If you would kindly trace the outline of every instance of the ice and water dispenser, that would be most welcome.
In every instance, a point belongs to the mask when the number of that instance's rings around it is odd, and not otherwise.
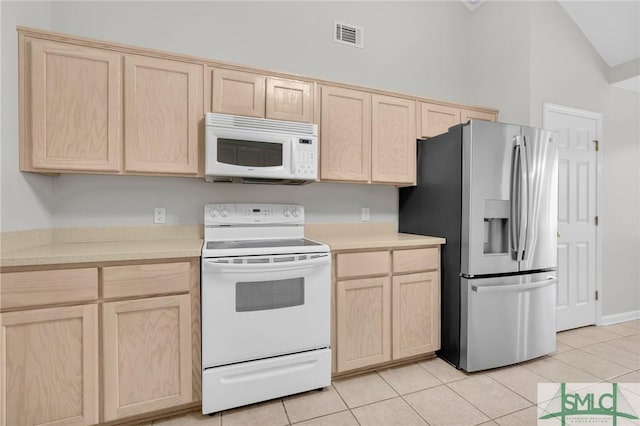
[[[508,238],[509,200],[485,200],[484,205],[484,235],[483,254],[508,254]]]

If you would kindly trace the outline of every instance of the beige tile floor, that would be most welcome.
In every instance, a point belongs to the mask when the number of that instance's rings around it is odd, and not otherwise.
[[[512,366],[470,374],[457,370],[438,358],[341,380],[334,381],[332,386],[322,391],[313,391],[222,412],[212,417],[194,413],[178,417],[153,421],[153,425],[171,426],[300,425],[316,426],[369,425],[466,425],[493,424],[514,426],[536,424],[536,392],[538,382],[640,382],[640,319],[620,324],[600,327],[587,327],[559,333],[557,337],[557,351],[549,356]]]

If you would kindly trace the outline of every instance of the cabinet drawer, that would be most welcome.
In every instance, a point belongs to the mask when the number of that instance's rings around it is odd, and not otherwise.
[[[105,267],[103,269],[103,298],[114,298],[151,295],[179,292],[188,292],[190,288],[190,262],[178,262],[176,263],[151,264]]]
[[[365,276],[382,275],[390,273],[390,257],[388,251],[378,251],[374,252],[352,253],[337,254],[337,270],[336,274],[338,279]]]
[[[97,268],[84,268],[82,269],[71,269],[1,273],[0,278],[0,309],[19,308],[33,306],[94,300],[98,298],[98,277]]]
[[[393,273],[404,273],[438,269],[439,265],[439,255],[437,247],[429,247],[431,248],[404,250],[397,250],[393,252]]]

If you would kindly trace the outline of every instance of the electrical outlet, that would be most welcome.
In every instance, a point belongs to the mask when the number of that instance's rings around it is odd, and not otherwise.
[[[361,211],[361,221],[369,221],[370,217],[370,209],[368,208],[362,208]]]
[[[165,208],[155,208],[154,211],[154,224],[164,224],[165,222]]]

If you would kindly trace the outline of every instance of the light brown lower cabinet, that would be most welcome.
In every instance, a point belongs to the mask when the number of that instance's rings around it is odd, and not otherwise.
[[[437,271],[397,276],[393,276],[392,295],[393,305],[392,310],[393,338],[392,351],[393,359],[398,359],[430,352],[439,349],[440,339],[440,284]]]
[[[0,422],[2,426],[60,425],[71,426],[96,424],[98,420],[98,327],[97,304],[20,311],[0,314]]]
[[[200,399],[200,381],[199,258],[189,258],[137,263],[127,262],[92,265],[62,265],[50,270],[28,268],[0,272],[0,422],[0,426],[30,426],[34,425],[77,426],[91,425],[174,407],[182,408]]]
[[[355,369],[378,363],[389,361],[391,356],[391,285],[389,277],[374,277],[361,279],[338,281],[336,298],[337,308],[336,314],[337,332],[337,372]]]
[[[189,293],[175,296],[157,297],[135,300],[104,303],[102,310],[103,330],[104,406],[104,419],[108,421],[192,402],[191,322],[191,301]]]
[[[334,319],[334,347],[336,364],[332,372],[338,374],[409,357],[432,353],[440,348],[440,296],[439,247],[338,253],[336,257],[334,287],[335,294]]]

